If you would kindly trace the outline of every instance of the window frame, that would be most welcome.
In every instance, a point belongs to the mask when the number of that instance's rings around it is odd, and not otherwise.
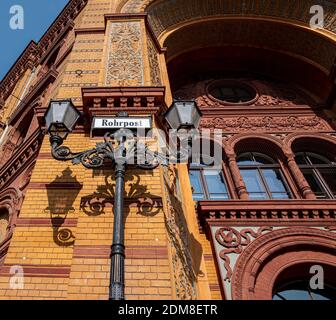
[[[206,89],[206,93],[208,97],[214,101],[218,102],[220,105],[238,107],[251,105],[257,101],[260,95],[257,88],[251,83],[242,80],[232,79],[219,79],[221,80],[216,80],[207,85]],[[231,102],[223,100],[217,98],[212,94],[213,90],[220,88],[222,89],[224,87],[228,87],[232,88],[233,87],[237,89],[242,88],[250,93],[251,99],[247,101],[241,102]]]
[[[255,93],[249,88],[248,88],[244,85],[240,85],[237,83],[229,83],[225,84],[220,84],[216,86],[215,86],[211,89],[210,94],[215,98],[225,103],[240,104],[246,103],[253,100],[255,97]],[[232,95],[230,97],[229,95],[224,93],[225,89],[228,89],[232,91]],[[245,95],[239,93],[239,90],[243,90],[245,93]],[[230,101],[230,100],[234,100],[235,101]]]
[[[254,170],[258,173],[258,177],[259,177],[265,190],[266,194],[268,198],[266,199],[255,199],[258,200],[288,200],[286,199],[273,198],[273,194],[280,194],[275,192],[272,192],[268,184],[263,171],[269,169],[273,169],[278,171],[281,177],[281,180],[286,191],[289,199],[293,199],[293,193],[287,180],[279,163],[269,156],[265,154],[258,152],[242,152],[237,158],[237,164],[240,171],[241,172],[245,170]],[[256,163],[250,164],[245,165],[243,164],[239,164],[239,157],[243,156],[248,154],[252,157],[250,158]],[[267,164],[263,164],[257,163],[255,158],[255,154],[262,158],[267,159],[273,163]],[[251,192],[247,191],[250,196]],[[254,198],[249,200],[255,200]],[[257,193],[259,192],[254,192]]]
[[[330,160],[324,156],[313,152],[307,151],[299,152],[295,153],[295,158],[298,156],[302,156],[306,163],[307,164],[300,164],[296,162],[298,166],[303,174],[306,180],[305,171],[311,171],[317,179],[317,183],[321,186],[324,192],[327,197],[323,198],[319,197],[315,192],[315,196],[320,200],[325,200],[336,199],[336,192],[334,193],[330,188],[320,171],[320,169],[336,170],[336,163]],[[313,156],[325,161],[325,164],[315,164],[311,161],[310,156]],[[307,182],[309,185],[308,181]]]
[[[232,194],[231,196],[230,191],[223,169],[219,170],[220,169],[213,169],[209,168],[205,165],[199,164],[190,164],[189,169],[189,182],[190,180],[190,172],[193,171],[198,171],[200,175],[200,177],[201,187],[203,192],[203,196],[204,196],[202,200],[195,200],[194,198],[194,201],[227,201],[232,199]],[[226,189],[226,193],[227,197],[226,199],[212,199],[210,195],[214,193],[210,193],[208,187],[208,183],[205,176],[204,171],[214,171],[218,172]],[[193,186],[191,185],[192,194],[194,195],[193,190]],[[222,195],[225,193],[218,193],[218,195]]]

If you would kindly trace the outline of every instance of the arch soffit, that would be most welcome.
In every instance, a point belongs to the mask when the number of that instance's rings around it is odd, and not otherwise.
[[[120,13],[131,13],[148,12],[155,34],[158,36],[165,30],[181,21],[191,20],[193,18],[203,18],[212,16],[215,11],[216,15],[244,17],[259,17],[262,19],[269,19],[279,21],[286,21],[287,23],[309,27],[309,22],[311,18],[310,7],[317,4],[312,0],[302,2],[300,1],[292,1],[285,7],[282,0],[277,0],[271,6],[265,1],[255,4],[256,1],[248,1],[244,3],[235,1],[223,0],[214,0],[204,3],[197,0],[182,0],[178,1],[164,0],[122,0],[115,10]],[[315,32],[335,40],[336,28],[336,21],[333,16],[336,10],[336,3],[327,2],[323,6],[325,17],[325,25],[323,30],[316,30]],[[166,14],[171,11],[174,15]],[[182,16],[187,13],[190,16]],[[182,9],[188,8],[187,12]]]
[[[313,66],[328,75],[336,59],[336,42],[325,38],[307,28],[300,26],[291,25],[286,22],[278,21],[268,21],[258,18],[236,18],[218,17],[208,19],[195,20],[191,22],[185,22],[180,26],[169,32],[159,41],[162,45],[168,48],[167,57],[168,62],[181,54],[197,49],[216,46],[246,47],[278,52],[285,55],[301,60]],[[324,48],[322,55],[320,48]],[[194,38],[194,34],[199,35]]]
[[[215,19],[224,19],[228,21],[239,20],[258,22],[260,28],[265,33],[271,32],[273,36],[257,37],[272,40],[277,33],[283,40],[275,39],[273,44],[280,50],[278,43],[281,43],[281,48],[291,48],[286,53],[299,58],[308,62],[326,73],[329,72],[336,58],[336,20],[334,21],[333,16],[336,9],[336,4],[325,4],[325,30],[314,30],[309,27],[310,15],[310,7],[316,3],[307,0],[303,5],[300,1],[293,2],[285,8],[280,0],[274,5],[269,5],[265,2],[254,5],[250,3],[245,4],[224,0],[217,0],[206,2],[194,0],[173,1],[133,0],[120,3],[118,10],[123,13],[147,12],[149,16],[149,21],[155,34],[159,39],[161,46],[172,34],[175,38],[181,30],[195,24],[199,25]],[[252,35],[261,32],[247,32],[250,28],[244,27],[241,36],[245,36],[249,43],[257,39]],[[224,34],[232,35],[232,32],[205,32],[207,39],[209,35]],[[263,27],[266,22],[275,24],[275,28]],[[321,56],[321,50],[316,51],[316,48],[323,48],[324,57]],[[184,37],[182,39],[194,39],[195,37]],[[197,40],[199,41],[200,35],[199,30]],[[279,27],[287,30],[278,30]],[[214,28],[218,30],[218,26]]]

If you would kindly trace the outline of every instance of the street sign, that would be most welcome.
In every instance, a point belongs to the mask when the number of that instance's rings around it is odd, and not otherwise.
[[[137,117],[139,118],[131,117],[94,117],[93,122],[92,129],[119,129],[123,128],[128,129],[148,129],[152,128],[152,122],[151,118],[147,117]]]

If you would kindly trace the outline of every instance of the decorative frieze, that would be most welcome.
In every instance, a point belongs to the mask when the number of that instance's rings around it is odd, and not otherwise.
[[[222,277],[224,282],[226,281],[231,282],[232,275],[233,271],[230,258],[230,254],[241,254],[246,246],[247,246],[255,239],[259,237],[264,233],[272,231],[273,228],[268,226],[258,227],[250,227],[246,228],[238,227],[234,228],[226,226],[217,227],[215,226],[211,228],[211,232],[217,253],[219,258],[223,261],[223,265],[225,270],[221,270],[223,274]]]
[[[293,116],[286,116],[278,117],[274,116],[256,117],[240,116],[242,117],[220,118],[203,118],[200,125],[202,128],[217,129],[222,129],[231,132],[270,132],[283,131],[287,132],[302,131],[330,131],[331,129],[329,125],[322,119],[316,116],[307,117]]]
[[[107,63],[106,68],[106,73],[105,84],[109,86],[139,86],[144,85],[143,64],[143,56],[141,32],[141,23],[138,21],[131,21],[127,22],[114,22],[109,25],[109,46]]]
[[[6,164],[6,165],[1,168],[0,173],[0,189],[1,189],[8,185],[17,177],[19,173],[21,173],[23,169],[30,165],[33,159],[37,157],[41,141],[41,135],[39,129],[24,143],[19,148],[16,152]]]
[[[283,244],[280,238],[289,235],[293,235],[292,240],[299,242],[300,240],[294,236],[296,234],[313,236],[318,235],[322,235],[331,239],[336,239],[332,233],[334,230],[327,227],[311,227],[307,228],[300,226],[283,226],[279,225],[275,227],[271,226],[255,225],[236,225],[232,226],[227,224],[217,225],[212,224],[210,228],[211,239],[215,253],[215,257],[220,277],[225,299],[228,300],[237,299],[237,294],[244,290],[248,289],[241,284],[241,279],[246,275],[250,275],[256,277],[257,273],[255,268],[252,275],[243,267],[246,267],[246,256],[251,256],[252,248],[260,246],[260,243],[268,243],[273,241],[272,250],[270,251],[275,251],[276,245],[278,250],[285,247],[288,243]],[[253,255],[253,259],[260,266],[265,267],[263,263],[266,256],[264,254],[263,258]],[[250,276],[249,281],[250,288],[254,287],[253,293],[256,290],[255,283],[250,280]],[[268,252],[264,248],[263,253]]]
[[[228,200],[226,201],[202,201],[198,202],[198,216],[201,226],[206,227],[207,222],[250,221],[260,222],[264,224],[273,224],[281,219],[282,223],[313,223],[333,225],[336,220],[335,200],[326,200],[321,203],[314,200],[274,200],[256,201]]]
[[[152,40],[150,35],[149,34],[147,38],[148,46],[148,56],[150,68],[151,85],[155,86],[161,86],[162,84],[161,80],[159,63],[157,50]]]
[[[164,100],[165,89],[162,87],[134,87],[130,88],[124,87],[115,88],[105,87],[99,88],[82,88],[84,111],[89,116],[91,120],[93,116],[106,115],[113,115],[119,113],[117,112],[125,111],[131,114],[157,114],[161,111],[167,110]]]

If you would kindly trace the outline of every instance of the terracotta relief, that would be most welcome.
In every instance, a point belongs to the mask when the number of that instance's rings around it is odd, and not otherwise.
[[[266,232],[272,231],[273,227],[261,227],[256,230],[252,228],[247,228],[239,230],[229,227],[221,227],[214,232],[214,236],[216,241],[220,246],[226,249],[221,249],[218,253],[219,256],[223,261],[226,272],[224,279],[224,281],[228,280],[230,283],[233,272],[229,255],[230,253],[238,254],[242,253],[245,247],[250,244],[253,240],[257,238]]]
[[[106,77],[105,84],[112,86],[140,86],[144,84],[142,53],[141,24],[133,21],[129,22],[111,23],[109,31],[109,46],[108,59],[106,69]]]
[[[3,210],[2,212],[0,209],[0,242],[1,244],[4,240],[6,236],[7,232],[7,230],[9,222],[9,214],[7,212]]]
[[[189,248],[189,236],[187,224],[184,216],[182,203],[178,196],[180,193],[177,186],[177,174],[173,167],[164,168],[164,191],[166,196],[165,207],[165,223],[169,241],[171,245],[172,262],[174,273],[174,279],[176,294],[176,298],[180,300],[192,300],[196,299],[196,292],[195,288],[196,284],[196,276],[192,266],[192,260]]]
[[[152,40],[151,40],[149,34],[147,38],[148,40],[148,55],[150,68],[151,84],[154,86],[160,86],[162,85],[161,81],[159,64],[157,51]]]
[[[207,128],[222,129],[226,131],[235,132],[248,132],[252,131],[256,132],[264,132],[285,131],[289,132],[298,131],[317,131],[330,130],[329,125],[322,119],[316,116],[308,117],[289,116],[287,117],[273,117],[269,116],[263,117],[249,117],[241,116],[243,117],[227,118],[203,118],[201,122],[201,128]]]
[[[239,82],[248,86],[256,92],[256,98],[249,103],[244,103],[244,105],[259,106],[272,106],[291,107],[299,105],[314,105],[314,101],[298,88],[283,84],[260,80],[248,79],[241,78],[232,80],[234,82]],[[181,88],[174,92],[174,97],[178,99],[186,99],[184,100],[196,99],[197,103],[200,108],[222,108],[227,107],[226,103],[213,98],[209,92],[209,88],[219,81],[217,80],[210,79],[208,80],[202,81],[195,83],[189,84]],[[230,82],[228,78],[227,82]]]
[[[213,16],[214,12],[218,15],[228,16],[232,15],[260,17],[276,17],[285,19],[289,19],[293,21],[308,24],[310,19],[309,13],[311,5],[309,1],[302,2],[298,1],[291,1],[285,5],[279,0],[270,2],[268,1],[257,1],[236,1],[218,0],[206,1],[188,0],[178,1],[132,0],[128,0],[122,8],[122,12],[126,13],[135,12],[140,12],[145,10],[149,13],[151,24],[156,35],[160,35],[159,34],[173,25],[194,18],[199,18]],[[329,1],[328,4],[324,4],[325,16],[324,28],[332,32],[336,30],[336,21],[334,18],[335,4]]]

